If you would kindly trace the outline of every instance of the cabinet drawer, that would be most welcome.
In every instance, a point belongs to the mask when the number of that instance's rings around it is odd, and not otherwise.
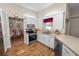
[[[68,48],[64,45],[63,44],[62,55],[65,56],[75,56],[75,54]]]

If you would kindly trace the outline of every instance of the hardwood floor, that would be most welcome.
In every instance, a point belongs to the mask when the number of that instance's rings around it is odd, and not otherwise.
[[[22,38],[20,38],[19,41],[18,41],[14,44],[13,42],[13,46],[7,50],[6,55],[9,56],[54,56],[55,54],[53,50],[48,48],[48,47],[38,42],[34,42],[29,45],[25,45],[22,40]],[[14,42],[15,42],[15,41],[14,40]]]
[[[18,37],[14,39],[15,38],[11,39],[11,43],[12,47],[14,47],[24,43],[23,36],[20,36]]]

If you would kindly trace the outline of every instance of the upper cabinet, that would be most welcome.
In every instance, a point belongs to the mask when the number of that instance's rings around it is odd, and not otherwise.
[[[26,29],[26,25],[29,24],[35,24],[35,28],[38,28],[38,23],[36,22],[38,22],[36,18],[30,17],[24,17],[24,26]]]

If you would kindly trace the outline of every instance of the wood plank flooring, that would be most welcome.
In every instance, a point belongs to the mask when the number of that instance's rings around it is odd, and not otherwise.
[[[48,48],[48,47],[44,45],[39,42],[37,42],[37,41],[32,43],[29,45],[24,44],[21,37],[20,39],[19,37],[19,41],[15,42],[14,40],[15,43],[13,43],[13,46],[7,50],[6,55],[7,56],[54,56],[55,54],[53,50]]]

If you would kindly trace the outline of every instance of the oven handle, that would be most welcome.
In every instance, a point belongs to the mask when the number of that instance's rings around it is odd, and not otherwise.
[[[33,35],[37,33],[32,33],[28,35]]]

